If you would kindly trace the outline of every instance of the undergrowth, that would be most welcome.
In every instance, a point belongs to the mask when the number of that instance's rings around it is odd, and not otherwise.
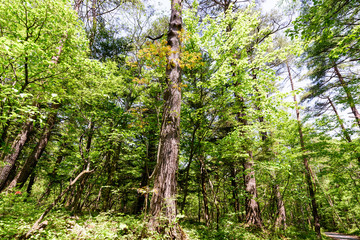
[[[94,239],[98,240],[107,239],[125,239],[129,240],[142,239],[166,239],[166,236],[162,236],[158,234],[147,231],[146,226],[143,216],[136,216],[120,214],[113,211],[97,213],[87,213],[75,216],[70,212],[63,208],[56,208],[44,219],[48,221],[48,225],[43,229],[34,234],[30,239],[56,239],[63,240],[82,239],[86,240]],[[190,240],[205,240],[209,239],[224,240],[236,240],[285,239],[316,239],[316,235],[312,230],[289,227],[286,231],[276,232],[265,230],[259,230],[250,228],[235,222],[224,219],[218,223],[210,226],[190,220],[185,220],[180,223]],[[39,207],[34,199],[25,195],[15,193],[8,194],[0,194],[0,239],[20,239],[30,228],[44,210],[44,207]]]

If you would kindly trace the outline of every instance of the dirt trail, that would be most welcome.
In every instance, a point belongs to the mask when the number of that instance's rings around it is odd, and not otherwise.
[[[356,236],[345,235],[343,234],[331,232],[325,232],[325,235],[333,239],[338,240],[360,240],[360,238]]]

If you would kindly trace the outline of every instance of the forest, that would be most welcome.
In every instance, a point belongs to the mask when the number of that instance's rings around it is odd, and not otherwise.
[[[62,0],[0,0],[0,239],[212,239],[226,240],[275,239],[346,239],[336,237],[336,233],[347,234],[353,240],[360,236],[360,112],[360,4],[359,0],[283,0],[270,7],[276,1],[219,0]]]

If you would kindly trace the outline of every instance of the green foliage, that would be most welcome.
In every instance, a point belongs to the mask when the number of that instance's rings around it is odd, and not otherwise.
[[[277,22],[257,11],[254,5],[217,5],[211,1],[196,3],[183,13],[184,29],[179,33],[182,41],[181,52],[182,84],[174,87],[182,88],[181,135],[178,178],[178,220],[190,239],[315,239],[316,235],[311,228],[311,211],[303,164],[303,155],[308,158],[313,175],[323,229],[358,234],[360,207],[359,155],[360,149],[357,126],[350,120],[331,113],[331,106],[326,97],[330,97],[340,112],[359,103],[358,53],[359,31],[358,23],[359,5],[356,1],[332,1],[305,1],[300,16],[295,22],[293,36],[299,34],[301,40],[286,41],[281,32],[273,33]],[[167,57],[171,52],[165,39],[168,25],[168,16],[158,16],[152,7],[139,6],[110,0],[91,6],[92,1],[83,1],[77,14],[70,2],[65,0],[3,0],[0,7],[0,174],[4,165],[3,158],[13,151],[12,146],[24,123],[32,120],[34,129],[21,151],[10,178],[19,173],[25,161],[37,145],[55,103],[60,103],[51,137],[33,171],[36,183],[0,193],[0,239],[17,239],[27,232],[40,215],[82,170],[89,166],[93,172],[82,179],[64,196],[47,216],[48,226],[32,235],[32,239],[167,239],[167,236],[147,231],[147,223],[153,180],[149,178],[155,168],[164,100],[163,91],[166,84]],[[288,101],[289,95],[303,93],[302,88],[291,92],[279,91],[285,61],[291,68],[302,53],[309,68],[311,83],[304,101],[308,100],[312,113],[301,122],[306,150],[300,144],[298,124],[293,115],[295,104]],[[255,174],[257,196],[253,198],[259,203],[264,229],[258,229],[245,224],[247,211],[244,203],[250,196],[246,189],[244,176],[253,170]],[[276,224],[281,197],[286,211],[287,230]],[[347,88],[343,87],[332,70],[336,64],[344,77]],[[203,4],[211,6],[212,15],[204,16]],[[244,164],[250,159],[254,162],[252,170],[244,170]],[[163,35],[159,40],[150,40],[146,36],[154,38]],[[110,16],[122,16],[123,22]],[[84,9],[92,9],[86,15],[82,14]],[[353,96],[353,102],[349,102],[348,93]],[[276,195],[275,186],[280,192],[280,198]],[[298,107],[302,117],[304,108]],[[304,76],[293,76],[296,81]]]

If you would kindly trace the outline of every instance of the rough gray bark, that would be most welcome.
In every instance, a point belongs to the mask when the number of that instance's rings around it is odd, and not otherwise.
[[[12,152],[7,155],[4,160],[4,161],[6,165],[0,169],[0,192],[4,189],[10,173],[13,168],[15,165],[16,161],[28,138],[30,134],[33,129],[33,121],[29,121],[24,124],[22,131],[21,131],[13,142],[12,147],[11,145]]]
[[[177,187],[177,179],[178,161],[180,134],[180,119],[181,97],[181,79],[180,56],[180,50],[181,44],[179,35],[182,28],[182,18],[181,14],[182,4],[182,0],[172,0],[171,5],[171,14],[167,41],[171,49],[168,58],[168,62],[166,70],[167,82],[167,86],[164,92],[164,102],[162,122],[158,152],[157,166],[154,171],[154,187],[150,207],[151,216],[149,222],[149,229],[164,233],[172,239],[183,239],[187,237],[176,221],[177,207],[176,201]]]
[[[309,164],[308,159],[305,153],[306,151],[300,118],[300,114],[297,101],[296,94],[293,95],[293,96],[296,109],[296,113],[298,125],[298,129],[300,141],[301,148],[302,152],[303,162],[305,169],[305,175],[308,188],[311,201],[313,220],[314,220],[314,224],[315,230],[319,239],[321,239],[320,224],[320,219],[318,213],[318,207],[316,202],[315,189],[313,180],[311,176],[311,170]],[[286,61],[286,65],[291,85],[292,91],[294,91],[295,90],[291,72],[290,68],[288,63]]]

